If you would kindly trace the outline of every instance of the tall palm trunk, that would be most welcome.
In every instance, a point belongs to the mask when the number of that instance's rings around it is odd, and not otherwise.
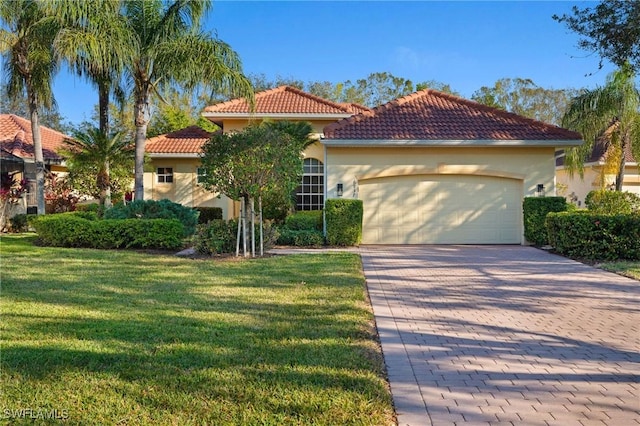
[[[108,80],[104,78],[98,78],[97,81],[98,88],[98,92],[99,116],[99,128],[105,136],[109,136],[109,100],[110,84]]]
[[[136,96],[136,102],[134,110],[136,130],[135,135],[135,181],[134,188],[135,200],[144,200],[144,160],[147,128],[150,116],[149,99],[148,89],[144,90]]]
[[[42,215],[46,213],[45,204],[45,196],[44,192],[45,180],[45,169],[39,121],[38,110],[38,98],[36,94],[29,84],[27,84],[27,92],[30,115],[31,127],[34,146],[34,155],[36,174],[36,188],[37,214]]]

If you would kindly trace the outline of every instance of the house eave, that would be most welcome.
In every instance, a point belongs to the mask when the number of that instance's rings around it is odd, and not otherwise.
[[[148,153],[149,158],[171,158],[186,159],[184,158],[191,159],[199,159],[200,157],[199,153]]]
[[[323,139],[322,142],[326,147],[550,147],[559,148],[577,146],[582,144],[583,140],[394,140],[384,139],[368,140],[364,139],[360,140],[356,139]]]
[[[337,120],[350,117],[354,114],[347,113],[339,114],[301,113],[225,113],[203,112],[202,116],[214,122],[225,119],[246,119],[250,120],[261,119],[279,119],[283,120],[287,119],[304,120]]]

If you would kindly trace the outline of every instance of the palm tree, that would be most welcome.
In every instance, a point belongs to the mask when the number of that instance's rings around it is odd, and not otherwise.
[[[121,132],[108,136],[99,129],[94,127],[82,132],[78,131],[73,133],[73,139],[65,140],[65,146],[64,154],[68,162],[71,180],[88,172],[95,176],[95,185],[99,192],[100,204],[107,208],[111,208],[111,171],[113,166],[131,168],[133,161],[133,145],[123,138]]]
[[[253,93],[250,82],[243,74],[240,60],[230,46],[200,29],[200,21],[211,6],[210,0],[195,1],[189,0],[174,0],[169,3],[161,0],[132,0],[124,2],[124,16],[134,35],[131,45],[136,49],[133,61],[127,64],[127,72],[129,83],[133,88],[135,125],[135,199],[144,198],[143,173],[145,145],[151,110],[151,96],[164,86],[177,85],[190,89],[204,85],[220,91],[227,91],[235,96],[245,96],[252,97]]]
[[[134,49],[132,45],[133,38],[121,14],[122,8],[122,0],[94,0],[90,2],[83,0],[59,0],[46,3],[47,10],[59,20],[62,27],[53,43],[57,54],[66,61],[79,76],[84,76],[98,88],[99,129],[105,134],[109,134],[109,108],[110,94],[113,92],[120,103],[124,103],[124,94],[119,84],[126,63],[131,62]]]
[[[615,185],[617,191],[621,191],[624,178],[625,160],[625,152],[631,150],[637,158],[640,158],[640,94],[635,84],[635,76],[630,66],[626,65],[609,75],[606,84],[602,87],[586,91],[572,100],[562,120],[562,126],[581,133],[585,142],[582,146],[570,149],[566,152],[565,165],[572,176],[576,170],[583,176],[584,162],[591,153],[597,138],[606,136],[612,155],[608,155],[609,163],[616,160],[617,164],[607,164],[606,168],[614,167],[617,173]]]
[[[34,146],[34,156],[36,172],[36,184],[37,214],[45,214],[44,188],[45,182],[45,170],[39,122],[38,109],[42,107],[50,108],[55,104],[51,86],[58,65],[51,46],[59,28],[58,23],[45,13],[42,8],[42,3],[35,0],[0,0],[0,19],[2,23],[0,30],[0,51],[3,55],[5,67],[4,71],[7,78],[7,90],[10,97],[17,97],[26,91]]]

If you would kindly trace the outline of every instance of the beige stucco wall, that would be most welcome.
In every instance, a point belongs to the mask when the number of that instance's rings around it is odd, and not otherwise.
[[[197,184],[197,169],[200,164],[200,160],[196,158],[183,159],[173,158],[156,158],[152,160],[153,172],[145,172],[144,177],[145,199],[161,200],[165,198],[180,204],[191,207],[220,207],[223,211],[223,217],[227,218],[235,214],[232,200],[225,197],[207,190]],[[157,183],[156,169],[160,167],[173,167],[173,183]]]
[[[392,176],[426,174],[466,174],[505,177],[521,180],[523,184],[523,196],[535,196],[537,184],[543,184],[547,195],[555,195],[554,174],[555,169],[554,148],[458,148],[413,147],[361,148],[326,147],[327,168],[327,198],[336,198],[336,188],[338,183],[343,183],[344,197],[353,197],[355,182],[370,178]]]
[[[577,206],[584,207],[584,201],[587,194],[591,191],[606,187],[614,184],[616,176],[612,174],[605,175],[603,181],[601,173],[601,166],[593,165],[587,165],[584,170],[584,174],[582,178],[577,172],[572,176],[562,167],[556,168],[556,178],[558,185],[563,191],[558,194],[566,197],[568,201],[576,200],[574,202]],[[640,176],[637,164],[625,166],[625,175],[622,190],[634,193],[640,195]]]

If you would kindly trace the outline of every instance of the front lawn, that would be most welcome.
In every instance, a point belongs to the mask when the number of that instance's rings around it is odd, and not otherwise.
[[[640,262],[624,261],[619,261],[617,262],[608,262],[597,264],[596,266],[602,269],[620,274],[640,281]]]
[[[0,417],[11,422],[33,416],[51,415],[66,419],[68,424],[283,425],[393,424],[393,411],[372,323],[373,316],[365,296],[364,282],[357,254],[331,253],[277,257],[245,261],[198,261],[126,251],[108,251],[33,247],[33,237],[10,235],[1,238],[1,278]]]

